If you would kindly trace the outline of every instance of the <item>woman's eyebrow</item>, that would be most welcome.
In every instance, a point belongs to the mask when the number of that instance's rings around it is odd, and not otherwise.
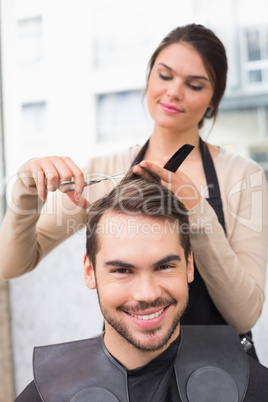
[[[174,72],[174,70],[170,67],[167,65],[163,63],[159,63],[158,66],[162,66],[168,70],[172,72]]]
[[[202,79],[208,81],[210,80],[208,78],[204,76],[192,75],[193,76],[188,76],[188,78],[193,79]]]
[[[191,75],[187,77],[190,79],[202,79],[208,81],[210,80],[205,76],[195,75]],[[162,66],[166,69],[174,73],[176,72],[169,66],[163,63],[159,63],[158,66]]]

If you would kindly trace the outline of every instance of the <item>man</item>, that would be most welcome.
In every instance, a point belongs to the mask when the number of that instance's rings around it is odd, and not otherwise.
[[[268,370],[246,355],[240,344],[238,335],[232,327],[226,326],[196,327],[180,327],[180,319],[188,304],[188,283],[194,280],[193,258],[190,249],[187,211],[173,193],[158,183],[128,175],[110,194],[100,199],[91,206],[88,217],[87,232],[87,250],[84,260],[84,269],[85,282],[90,289],[97,289],[98,299],[105,322],[105,334],[92,339],[47,347],[36,348],[34,355],[34,380],[15,401],[20,402],[66,402],[112,402],[119,401],[143,402],[186,401],[195,402],[258,401],[268,401]]]

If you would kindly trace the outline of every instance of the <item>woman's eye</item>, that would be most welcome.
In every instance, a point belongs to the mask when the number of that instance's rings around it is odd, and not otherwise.
[[[166,80],[170,80],[173,78],[171,76],[165,75],[161,73],[159,75],[161,79]]]
[[[188,84],[188,88],[189,87],[194,90],[197,91],[203,90],[201,89],[204,87],[200,86],[191,84]]]

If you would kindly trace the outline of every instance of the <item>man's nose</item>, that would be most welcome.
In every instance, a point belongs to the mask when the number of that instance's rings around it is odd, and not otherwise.
[[[148,274],[146,275],[142,275],[137,278],[133,289],[133,295],[132,295],[135,300],[140,302],[141,301],[151,302],[155,300],[157,298],[161,296],[161,288],[159,283],[158,285],[158,281],[154,278],[152,274]]]

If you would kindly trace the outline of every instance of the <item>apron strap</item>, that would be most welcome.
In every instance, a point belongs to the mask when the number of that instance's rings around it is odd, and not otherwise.
[[[219,221],[225,232],[225,222],[221,197],[221,194],[218,180],[214,164],[210,153],[207,145],[200,137],[200,148],[203,166],[204,170],[209,193],[209,197],[207,200],[216,212]]]
[[[144,158],[146,151],[148,147],[150,138],[149,138],[144,145],[143,145],[138,154],[134,160],[131,165],[131,167],[135,166],[135,165],[140,163]]]
[[[200,147],[202,162],[208,187],[209,195],[208,201],[215,211],[218,217],[218,219],[225,232],[225,223],[222,204],[221,197],[220,189],[216,172],[214,164],[207,145],[200,137]],[[134,160],[131,165],[132,167],[137,164],[141,162],[144,158],[147,149],[149,144],[150,138],[149,138],[140,150],[138,154]]]

